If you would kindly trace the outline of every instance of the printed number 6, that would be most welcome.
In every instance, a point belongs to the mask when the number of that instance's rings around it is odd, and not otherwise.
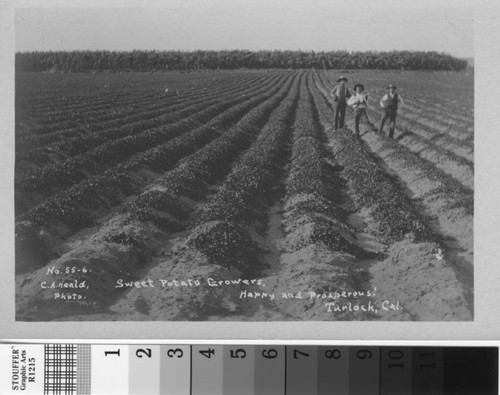
[[[262,352],[262,356],[265,358],[269,359],[273,359],[277,357],[278,355],[278,354],[277,350],[273,349],[268,349],[270,350],[264,349]]]

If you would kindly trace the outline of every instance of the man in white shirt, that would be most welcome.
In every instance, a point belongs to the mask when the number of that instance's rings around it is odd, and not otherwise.
[[[354,111],[355,121],[355,132],[358,137],[360,136],[359,125],[362,116],[370,126],[374,132],[377,130],[374,124],[369,120],[366,109],[367,107],[368,95],[364,93],[364,86],[358,83],[354,87],[355,92],[349,99],[347,103],[348,105],[353,107]]]
[[[347,77],[342,76],[337,80],[338,84],[332,90],[330,94],[333,98],[334,104],[334,129],[343,128],[344,126],[345,115],[347,106],[347,101],[351,96],[350,90],[346,87]]]
[[[379,131],[381,134],[383,131],[384,124],[387,119],[390,119],[390,127],[389,138],[394,138],[394,134],[397,115],[397,111],[403,106],[403,100],[401,96],[396,91],[397,87],[391,83],[387,88],[389,92],[383,96],[380,102],[380,106],[384,109],[384,114],[381,120]]]

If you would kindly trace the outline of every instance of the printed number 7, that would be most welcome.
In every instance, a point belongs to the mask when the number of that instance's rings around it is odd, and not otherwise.
[[[300,352],[299,350],[295,349],[294,348],[293,358],[295,359],[299,359],[298,355],[300,355],[305,357],[309,357],[309,354],[304,352]]]

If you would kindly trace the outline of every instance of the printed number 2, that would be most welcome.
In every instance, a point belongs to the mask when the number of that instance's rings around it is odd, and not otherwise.
[[[138,349],[136,352],[136,356],[140,358],[142,358],[144,354],[145,355],[149,358],[151,358],[151,349],[149,348],[145,349],[147,350],[142,349]]]

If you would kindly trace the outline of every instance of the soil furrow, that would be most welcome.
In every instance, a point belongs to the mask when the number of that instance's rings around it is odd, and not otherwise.
[[[119,112],[110,116],[114,117],[108,120],[102,121],[95,119],[85,121],[84,125],[71,125],[75,122],[70,121],[70,126],[56,125],[54,131],[38,134],[35,127],[28,130],[29,134],[23,140],[22,135],[16,141],[18,145],[17,151],[21,153],[28,150],[31,146],[45,148],[59,148],[57,144],[61,144],[61,140],[74,136],[74,138],[83,137],[96,132],[105,132],[109,129],[121,128],[126,130],[130,133],[134,132],[134,125],[138,123],[141,125],[146,121],[151,126],[159,125],[164,116],[169,112],[192,106],[197,103],[202,103],[208,99],[212,99],[228,94],[242,92],[246,89],[255,89],[266,84],[268,79],[264,79],[260,82],[252,83],[254,81],[249,81],[239,86],[232,85],[211,91],[203,91],[196,94],[194,99],[188,96],[178,100],[178,104],[173,105],[168,102],[165,102],[163,97],[153,97],[154,103],[153,108],[149,109],[138,104],[140,111],[132,111],[123,109],[120,101],[113,103],[111,107]],[[34,148],[35,153],[41,149]],[[159,122],[153,123],[156,119]],[[82,108],[77,111],[82,112]]]
[[[138,159],[143,161],[149,152],[154,152],[155,148],[174,142],[178,139],[199,127],[204,123],[208,122],[222,112],[232,107],[248,101],[245,95],[203,108],[198,106],[198,112],[189,117],[157,130],[146,131],[119,139],[111,140],[88,152],[50,166],[41,169],[33,174],[26,174],[16,179],[16,215],[20,215],[33,207],[73,186],[77,186],[86,181],[92,182],[93,178],[121,164],[132,165]],[[266,91],[274,92],[280,84],[276,84],[272,88],[262,87],[255,91],[256,97],[263,95],[263,100],[266,96]],[[212,128],[221,128],[222,125],[211,125]]]
[[[95,267],[107,278],[117,277],[137,279],[139,273],[146,271],[148,262],[157,262],[155,256],[169,254],[170,238],[169,231],[162,227],[162,224],[150,217],[136,216],[140,207],[160,213],[165,210],[166,217],[160,214],[164,219],[184,213],[177,221],[185,222],[192,214],[193,210],[187,202],[192,200],[179,199],[193,186],[198,186],[204,182],[208,182],[205,171],[213,176],[222,177],[225,171],[229,171],[231,160],[239,150],[244,149],[260,130],[259,123],[265,122],[266,117],[280,102],[287,91],[290,84],[289,82],[280,89],[280,93],[269,99],[243,117],[240,123],[201,150],[179,164],[177,168],[160,179],[156,186],[150,186],[136,199],[134,205],[124,205],[125,216],[117,215],[106,222],[97,233],[85,237],[85,241],[69,242],[68,246],[76,247],[52,263],[58,267],[66,265],[70,262],[78,261],[91,252],[105,269]],[[98,300],[101,306],[82,306],[83,310],[97,311],[103,308],[114,299],[113,295],[97,294],[88,299]],[[128,254],[120,275],[116,270],[119,259],[124,259],[123,253]],[[195,180],[191,177],[192,170],[200,172]],[[227,140],[233,138],[233,142],[221,149]],[[171,188],[171,182],[178,182],[178,188]],[[93,275],[89,273],[89,282],[95,282]],[[44,305],[43,296],[38,305]],[[158,200],[163,191],[165,196]],[[206,192],[202,192],[198,189],[202,197]],[[105,249],[95,247],[105,245]],[[122,292],[124,290],[117,290],[114,294]],[[22,314],[34,314],[26,311]],[[216,177],[211,182],[218,182]],[[43,314],[51,314],[45,310]],[[45,269],[40,269],[37,275]],[[136,308],[132,305],[134,314]]]
[[[344,169],[343,174],[349,182],[350,194],[354,199],[362,224],[371,223],[370,228],[365,227],[364,232],[374,235],[387,246],[385,252],[385,259],[370,262],[371,286],[383,287],[378,295],[388,299],[397,297],[401,301],[404,307],[403,315],[394,315],[386,318],[391,319],[403,319],[407,313],[407,319],[428,320],[444,319],[449,320],[471,319],[472,304],[472,290],[470,286],[470,277],[456,268],[457,262],[453,256],[441,256],[440,251],[446,249],[443,245],[443,237],[433,229],[428,219],[414,199],[408,199],[401,187],[400,178],[394,179],[385,170],[377,155],[370,154],[370,150],[348,131],[330,132],[330,139],[335,157]],[[367,133],[362,139],[380,138],[372,133]],[[326,99],[328,91],[318,83],[319,87]],[[447,278],[447,284],[443,283],[442,278]],[[351,158],[356,158],[355,164]],[[436,297],[440,302],[436,303]]]

